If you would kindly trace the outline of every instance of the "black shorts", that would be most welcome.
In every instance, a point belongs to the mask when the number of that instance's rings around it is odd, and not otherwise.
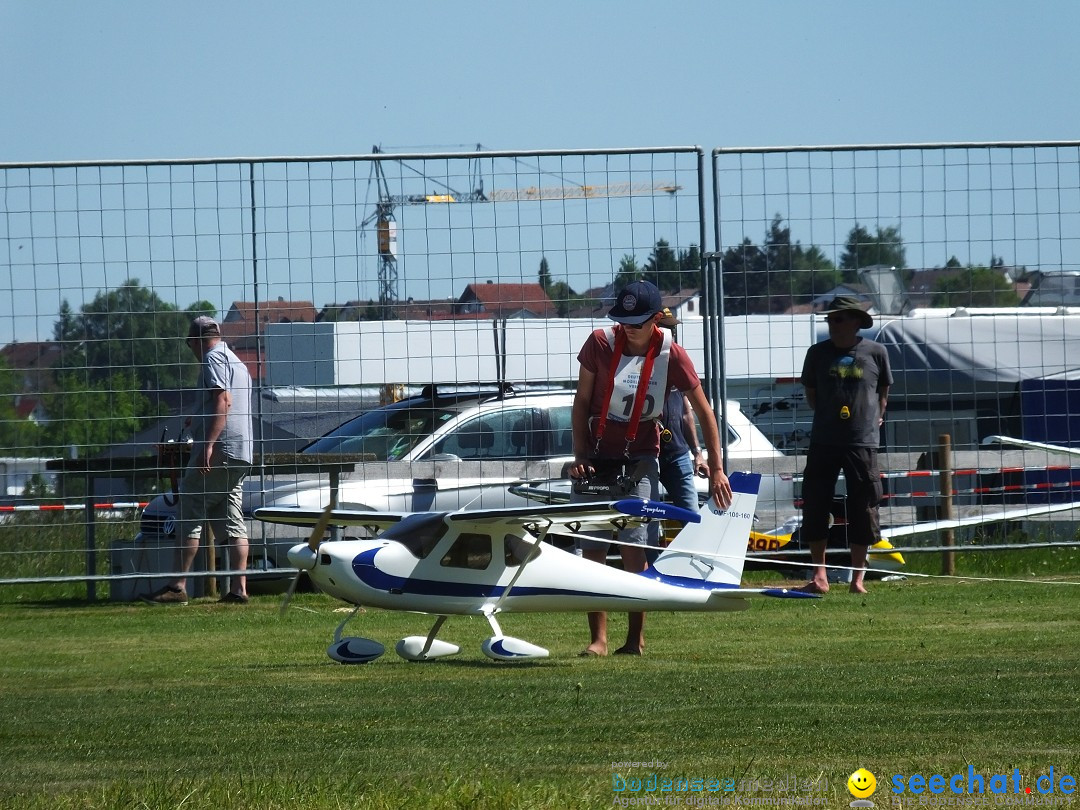
[[[849,544],[870,546],[880,540],[878,508],[883,496],[877,448],[857,447],[838,447],[812,444],[808,452],[802,487],[803,507],[802,539],[807,542],[827,540],[830,510],[839,474],[842,470],[845,478],[847,535]]]

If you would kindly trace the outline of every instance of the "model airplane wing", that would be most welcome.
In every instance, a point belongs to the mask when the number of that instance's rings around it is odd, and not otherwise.
[[[330,513],[329,524],[343,526],[360,526],[376,531],[381,531],[400,522],[414,513],[400,512],[383,512],[334,508]],[[254,511],[254,518],[267,522],[307,527],[314,527],[323,516],[324,511],[290,507],[262,507]]]
[[[509,491],[514,494],[542,504],[564,504],[569,502],[571,497],[570,487],[560,479],[551,481],[535,482],[528,482],[510,486]]]
[[[1070,447],[1053,444],[1021,439],[1000,435],[991,435],[982,440],[982,445],[999,444],[1008,445],[1028,449],[1041,450],[1068,455],[1080,455],[1080,448]]]
[[[979,525],[1031,517],[1076,509],[1080,509],[1080,502],[1031,506],[1012,509],[1003,509],[960,518],[940,520],[882,529],[881,534],[882,538],[890,540],[898,538],[962,527]]]
[[[550,526],[568,527],[574,531],[619,528],[621,524],[659,519],[668,519],[686,522],[699,522],[699,514],[668,504],[633,498],[618,501],[470,510],[447,513],[449,521],[488,525],[492,524],[525,525],[541,523]],[[330,514],[329,524],[345,526],[358,526],[381,531],[400,522],[415,513],[407,512],[385,512],[343,509],[333,509]],[[314,526],[323,515],[323,511],[285,507],[266,507],[255,510],[255,518],[268,522],[310,527]]]

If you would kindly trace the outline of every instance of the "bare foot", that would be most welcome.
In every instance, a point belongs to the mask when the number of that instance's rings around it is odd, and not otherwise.
[[[825,595],[829,592],[829,585],[825,584],[823,585],[814,581],[811,581],[805,585],[795,589],[800,592]]]
[[[606,645],[593,645],[591,644],[577,655],[584,658],[591,657],[602,657],[607,656],[608,653]]]
[[[862,583],[856,583],[852,582],[850,586],[849,591],[854,594],[866,594],[868,591]]]

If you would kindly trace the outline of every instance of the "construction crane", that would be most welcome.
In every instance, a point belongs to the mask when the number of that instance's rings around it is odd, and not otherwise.
[[[485,192],[478,171],[470,179],[475,189],[462,193],[445,186],[442,191],[422,194],[400,195],[391,194],[381,161],[373,161],[373,168],[379,196],[373,213],[359,224],[363,229],[374,223],[376,227],[379,263],[378,274],[380,316],[384,319],[394,318],[394,305],[398,303],[397,228],[394,211],[399,206],[464,203],[491,203],[624,197],[637,195],[676,194],[682,187],[670,182],[626,182],[608,185],[580,185],[541,187],[536,186]],[[381,153],[379,146],[373,146],[373,153]]]

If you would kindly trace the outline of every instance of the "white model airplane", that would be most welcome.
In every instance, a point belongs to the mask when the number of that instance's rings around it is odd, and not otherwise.
[[[749,589],[740,587],[746,547],[760,483],[760,474],[732,473],[733,502],[727,510],[718,510],[711,499],[698,514],[665,504],[635,498],[614,502],[435,513],[384,513],[329,508],[323,512],[285,508],[262,508],[254,516],[265,521],[314,527],[309,542],[291,548],[288,559],[325,592],[354,605],[433,614],[438,618],[427,635],[406,637],[396,644],[396,653],[409,661],[425,661],[459,653],[460,648],[435,637],[449,615],[483,615],[494,633],[481,644],[485,656],[502,661],[544,658],[548,650],[502,632],[495,615],[510,612],[620,611],[731,611],[747,609],[750,596],[815,598],[809,594],[778,588]],[[646,572],[630,573],[588,560],[543,541],[550,534],[573,536],[586,531],[613,531],[627,525],[665,518],[688,523]],[[369,639],[341,635],[355,611],[337,627],[327,655],[344,663],[370,662],[384,653],[383,645]],[[329,524],[361,526],[378,533],[373,539],[320,542]]]

